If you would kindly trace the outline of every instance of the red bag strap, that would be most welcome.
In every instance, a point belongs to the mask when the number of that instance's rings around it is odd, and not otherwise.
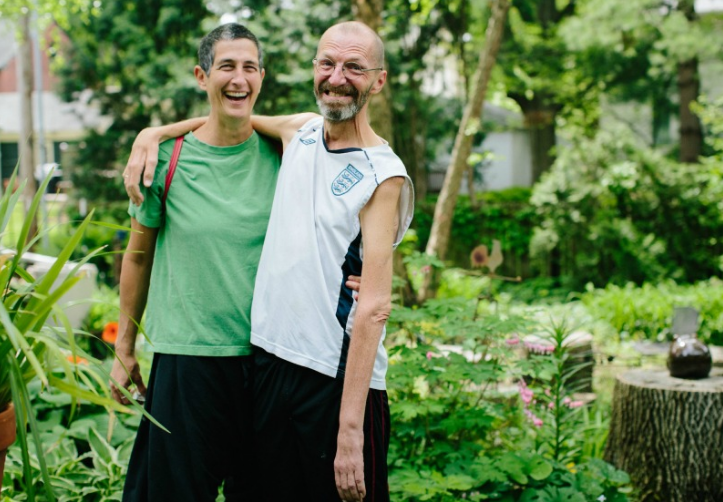
[[[175,142],[173,151],[165,181],[165,187],[164,192],[162,197],[162,201],[163,211],[165,212],[166,205],[166,201],[167,197],[174,174],[177,166],[184,140],[184,136],[177,137]]]

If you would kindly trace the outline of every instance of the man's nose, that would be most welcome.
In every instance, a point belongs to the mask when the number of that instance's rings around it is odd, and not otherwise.
[[[328,78],[329,83],[334,86],[342,85],[347,82],[346,76],[343,71],[343,65],[337,64],[331,74]]]

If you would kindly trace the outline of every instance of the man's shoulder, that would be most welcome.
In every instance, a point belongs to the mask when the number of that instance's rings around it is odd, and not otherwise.
[[[390,173],[390,176],[407,176],[406,167],[401,159],[392,149],[387,143],[367,150],[367,154],[374,165],[375,169],[386,173]]]

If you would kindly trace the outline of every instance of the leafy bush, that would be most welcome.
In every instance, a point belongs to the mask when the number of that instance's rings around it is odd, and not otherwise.
[[[585,455],[601,452],[599,437],[605,434],[607,423],[588,419],[588,407],[571,399],[574,389],[563,341],[567,330],[557,329],[543,352],[525,357],[518,350],[522,344],[519,335],[540,329],[529,317],[492,314],[500,306],[478,299],[457,298],[429,300],[420,307],[394,309],[389,325],[390,350],[389,389],[395,432],[390,449],[390,482],[394,500],[415,501],[489,500],[510,501],[594,500],[603,495],[609,500],[626,501],[630,489],[628,476],[602,461]],[[583,448],[585,441],[593,445]]]
[[[536,187],[531,200],[543,217],[530,244],[533,256],[544,257],[557,267],[550,275],[574,276],[578,288],[589,281],[597,285],[653,282],[671,278],[680,282],[694,282],[720,273],[723,250],[723,212],[720,207],[723,196],[723,163],[714,161],[692,165],[678,163],[664,157],[657,152],[639,147],[623,131],[617,134],[600,132],[594,139],[581,138],[570,148],[562,149],[555,164]]]
[[[505,261],[497,273],[514,276],[529,276],[528,266],[529,246],[533,230],[538,220],[534,208],[529,202],[531,190],[524,188],[511,188],[505,190],[478,194],[478,207],[472,207],[468,197],[460,196],[454,212],[447,261],[456,266],[469,267],[471,250],[480,244],[485,243],[490,244],[493,239],[500,240]],[[419,203],[415,211],[414,223],[417,230],[420,249],[424,249],[430,233],[436,197],[430,197]]]
[[[690,306],[699,310],[700,318],[699,337],[705,342],[723,346],[723,297],[721,293],[723,281],[713,278],[693,285],[679,285],[672,281],[666,281],[656,284],[646,283],[639,287],[630,283],[624,286],[609,285],[603,289],[590,289],[580,297],[592,316],[607,322],[622,339],[646,339],[660,341],[671,340],[670,328],[672,324],[673,308],[680,306]]]
[[[96,255],[89,261],[98,267],[100,281],[109,286],[115,286],[119,280],[115,271],[116,260],[120,259],[120,253],[126,248],[130,219],[127,212],[128,208],[128,200],[118,202],[111,202],[94,205],[94,220],[103,224],[91,227],[87,229],[72,259],[76,259],[92,250],[104,247],[104,252]],[[68,216],[72,224],[52,234],[53,244],[61,248],[73,232],[75,225],[83,219],[76,206],[70,206],[68,212]]]

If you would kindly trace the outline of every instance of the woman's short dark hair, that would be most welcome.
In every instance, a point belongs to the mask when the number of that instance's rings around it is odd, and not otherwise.
[[[209,74],[215,57],[215,44],[219,41],[225,40],[230,41],[240,39],[247,39],[252,41],[257,47],[259,63],[259,70],[263,69],[263,60],[262,51],[257,37],[249,30],[244,26],[237,23],[229,23],[220,26],[208,33],[201,41],[198,52],[199,65],[207,75]]]

